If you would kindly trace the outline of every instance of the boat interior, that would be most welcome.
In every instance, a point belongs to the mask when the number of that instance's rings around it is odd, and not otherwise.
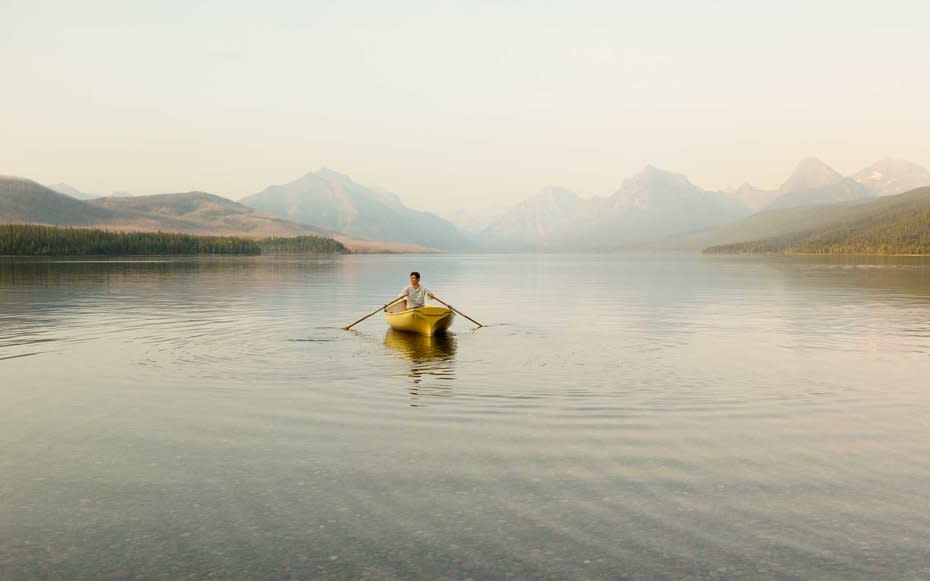
[[[391,305],[385,309],[385,313],[398,313],[403,311],[408,310],[406,306],[406,301],[399,301]]]

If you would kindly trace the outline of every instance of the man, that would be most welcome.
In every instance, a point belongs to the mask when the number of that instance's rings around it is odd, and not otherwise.
[[[425,306],[426,298],[434,299],[436,297],[427,289],[420,285],[420,273],[415,271],[410,273],[410,284],[399,294],[395,300],[402,298],[406,298],[406,308],[411,309]]]

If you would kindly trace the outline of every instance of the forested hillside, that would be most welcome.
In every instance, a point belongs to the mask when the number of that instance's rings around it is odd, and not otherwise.
[[[806,225],[791,230],[789,224],[783,233],[763,238],[708,247],[703,252],[719,254],[742,253],[849,254],[930,254],[930,188],[922,188],[903,194],[885,197],[869,203],[836,208],[828,207],[821,208],[823,222],[813,227]]]
[[[78,229],[25,224],[27,225],[0,225],[0,255],[15,256],[80,256],[84,255],[107,256],[138,255],[195,255],[204,254],[237,255],[256,255],[261,253],[261,248],[256,241],[241,238],[221,236],[199,236],[176,233],[148,232],[112,232],[95,229]]]
[[[251,239],[227,236],[203,236],[175,233],[151,232],[113,232],[96,229],[67,228],[28,224],[14,225],[0,225],[0,256],[133,256],[156,255],[242,255],[281,254],[304,255],[349,253],[345,246],[330,238],[311,236],[288,238]]]

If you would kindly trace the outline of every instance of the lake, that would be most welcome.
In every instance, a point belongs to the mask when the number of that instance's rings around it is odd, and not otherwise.
[[[930,260],[915,258],[714,257],[685,255],[358,255],[315,259],[255,258],[88,261],[0,260],[0,578],[431,579],[754,578],[930,578]],[[460,317],[449,336],[427,339],[389,333],[380,314],[348,332],[339,329],[398,294],[411,270],[419,270],[428,289],[488,326],[476,331]]]

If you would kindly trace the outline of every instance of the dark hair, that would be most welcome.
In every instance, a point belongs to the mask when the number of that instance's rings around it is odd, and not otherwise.
[[[414,276],[419,280],[421,277],[419,272],[415,271],[414,271],[410,273],[410,276]]]

